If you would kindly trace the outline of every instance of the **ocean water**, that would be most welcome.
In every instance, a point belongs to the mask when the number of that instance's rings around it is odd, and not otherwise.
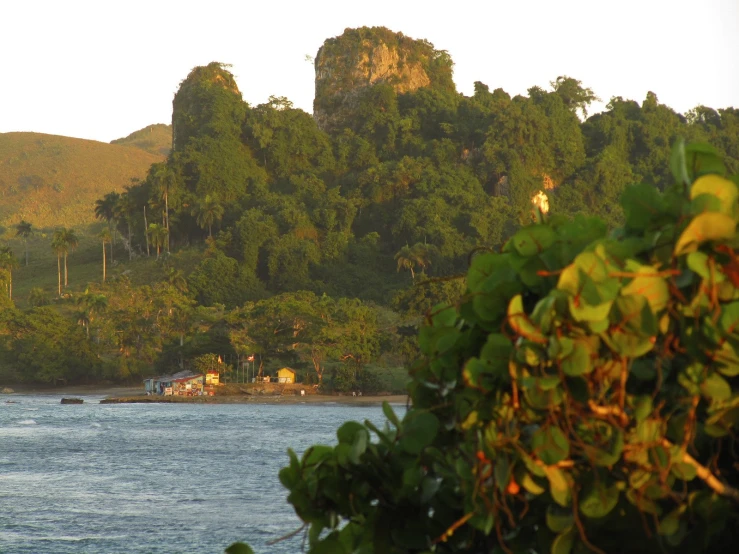
[[[305,404],[285,405],[233,404],[99,404],[100,397],[85,396],[83,405],[61,405],[59,396],[1,395],[0,399],[0,552],[10,554],[218,553],[234,541],[248,541],[258,554],[300,553],[302,536],[267,546],[268,542],[289,533],[301,525],[276,474],[287,462],[288,446],[301,453],[312,444],[336,444],[335,430],[346,420],[369,420],[379,425],[385,421],[380,407]]]

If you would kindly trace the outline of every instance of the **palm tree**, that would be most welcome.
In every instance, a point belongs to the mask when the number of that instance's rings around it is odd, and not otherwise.
[[[132,220],[136,207],[133,199],[128,189],[119,198],[114,210],[116,219],[125,221],[127,226],[127,239],[128,243],[127,247],[129,254],[129,260],[131,260],[133,255],[132,240]]]
[[[63,256],[64,260],[64,286],[68,287],[68,273],[67,258],[70,249],[75,249],[78,245],[78,239],[73,229],[62,228],[54,232],[52,243],[52,247],[58,255],[58,263],[60,257]],[[60,288],[59,286],[61,296],[61,285]]]
[[[24,243],[25,253],[25,265],[28,266],[29,259],[28,254],[28,250],[27,241],[29,237],[33,234],[32,224],[24,220],[20,220],[22,221],[16,225],[16,236],[22,237]]]
[[[8,275],[8,296],[12,301],[12,270],[18,267],[18,262],[11,248],[6,246],[0,248],[0,268],[6,271]]]
[[[62,238],[59,232],[60,231],[56,231],[52,238],[51,247],[57,256],[58,266],[58,295],[61,296],[61,288],[62,284],[61,275],[61,260],[62,254],[67,251],[67,246],[63,243]]]
[[[111,242],[111,237],[109,232],[107,229],[103,229],[99,235],[99,237],[102,241],[103,255],[102,254],[103,268],[103,282],[106,282],[106,251],[105,244]],[[112,258],[113,253],[112,252],[112,245],[111,248],[111,266],[113,261]]]
[[[163,226],[158,224],[153,223],[149,225],[148,234],[150,238],[152,245],[156,247],[157,253],[157,259],[159,259],[161,248],[165,246],[167,242],[168,233],[167,229]]]
[[[415,273],[414,269],[416,266],[420,267],[424,270],[431,264],[430,259],[430,254],[435,251],[435,247],[422,243],[416,243],[413,247],[405,246],[398,251],[394,258],[397,262],[397,269],[399,272],[401,268],[410,270],[413,283],[415,280]]]
[[[115,237],[115,233],[112,223],[116,217],[116,206],[118,203],[120,198],[120,194],[116,192],[112,192],[105,195],[102,199],[98,199],[95,204],[95,214],[96,218],[107,221],[109,231],[114,241]]]
[[[188,288],[187,281],[182,271],[170,267],[167,279],[170,285],[181,292],[187,292]]]
[[[209,237],[212,237],[212,224],[216,221],[220,221],[222,218],[224,213],[224,209],[215,196],[206,195],[204,201],[198,204],[197,208],[193,210],[193,215],[196,216],[196,223],[203,229],[208,226]]]
[[[85,327],[88,339],[89,339],[89,326],[92,321],[95,314],[104,312],[107,308],[108,302],[106,295],[91,293],[88,288],[84,294],[78,297],[76,301],[77,305],[83,307],[77,312],[78,322]]]

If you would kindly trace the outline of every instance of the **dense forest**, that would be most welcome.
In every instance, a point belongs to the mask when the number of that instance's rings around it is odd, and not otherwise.
[[[253,107],[244,102],[228,66],[217,62],[194,68],[180,85],[173,102],[172,147],[165,162],[152,164],[146,178],[99,199],[93,209],[107,229],[100,235],[101,261],[118,263],[116,272],[88,285],[84,293],[65,290],[67,257],[77,244],[73,229],[58,229],[50,243],[59,263],[58,299],[32,290],[28,309],[16,309],[11,296],[12,271],[24,253],[5,250],[0,260],[8,293],[0,317],[0,379],[10,382],[136,381],[144,376],[189,367],[204,356],[217,354],[232,368],[254,353],[261,372],[285,363],[300,370],[305,380],[339,390],[359,387],[378,390],[383,369],[403,367],[417,352],[415,329],[429,307],[439,301],[455,302],[465,288],[464,277],[473,251],[497,251],[522,224],[531,221],[536,195],[545,196],[550,210],[572,219],[600,217],[611,227],[624,223],[619,199],[627,184],[647,183],[662,191],[673,181],[669,171],[671,146],[678,138],[714,144],[731,174],[739,172],[739,109],[698,107],[685,114],[676,113],[650,92],[642,102],[614,96],[603,113],[587,113],[597,94],[576,78],[554,75],[548,91],[535,86],[517,97],[477,81],[472,97],[455,91],[450,57],[426,41],[416,41],[381,28],[363,28],[328,41],[316,58],[316,117],[296,108],[283,96]],[[155,266],[150,283],[135,282],[125,267]],[[391,70],[373,75],[378,49]],[[18,236],[33,231],[20,223]]]

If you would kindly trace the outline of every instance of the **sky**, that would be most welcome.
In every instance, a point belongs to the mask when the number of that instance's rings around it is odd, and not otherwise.
[[[447,50],[454,62],[454,79],[459,92],[471,96],[475,80],[516,95],[535,85],[545,88],[561,74],[579,79],[603,100],[590,109],[599,112],[614,95],[641,102],[651,90],[661,102],[682,113],[698,105],[739,108],[739,0],[467,0],[463,2],[452,0],[278,0],[274,2],[246,0],[0,0],[0,132],[30,131],[110,142],[153,123],[170,123],[174,92],[193,67],[215,61],[229,64],[245,100],[253,106],[267,101],[270,95],[288,97],[296,107],[312,112],[314,72],[311,60],[325,39],[341,35],[346,27],[383,26],[414,38],[426,38],[438,49]]]

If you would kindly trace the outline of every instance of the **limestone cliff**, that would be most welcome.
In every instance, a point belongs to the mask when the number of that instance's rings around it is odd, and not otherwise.
[[[346,29],[341,36],[326,40],[315,57],[315,87],[314,116],[319,126],[325,130],[340,128],[347,117],[351,116],[358,95],[366,88],[379,83],[390,84],[398,94],[413,91],[423,87],[429,87],[455,90],[452,75],[452,61],[446,51],[436,50],[432,44],[425,40],[415,40],[382,27]]]

